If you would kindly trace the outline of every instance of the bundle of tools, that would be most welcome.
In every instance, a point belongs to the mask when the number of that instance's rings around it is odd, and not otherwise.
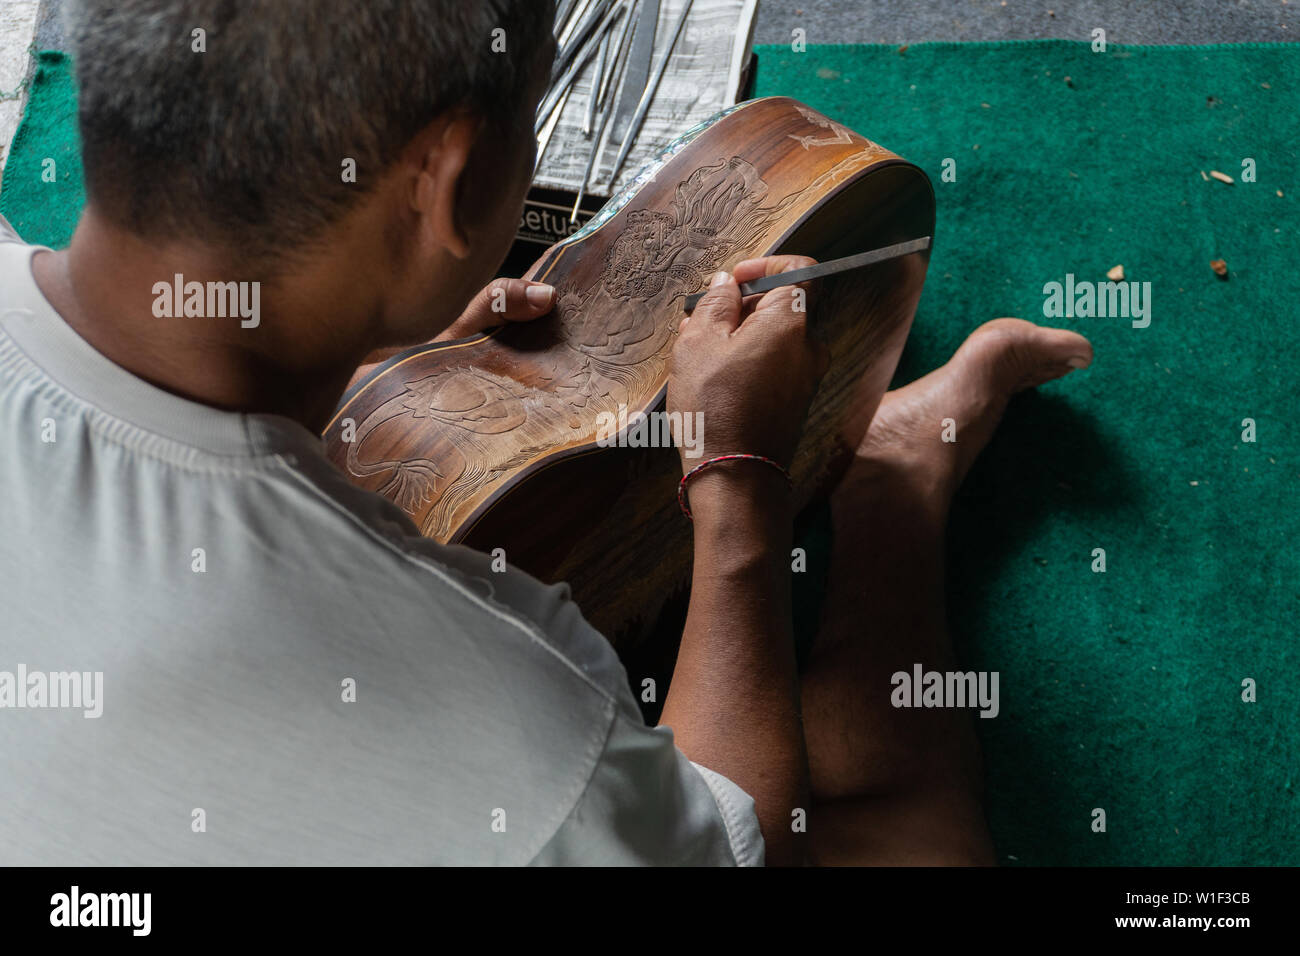
[[[589,65],[593,68],[586,83],[587,101],[582,132],[592,143],[570,221],[574,221],[604,147],[617,145],[618,154],[608,174],[611,189],[641,128],[650,105],[686,23],[693,1],[687,0],[670,32],[670,39],[656,62],[654,57],[661,0],[559,0],[554,28],[558,46],[549,88],[538,109],[535,123],[538,167],[579,76],[586,76]]]

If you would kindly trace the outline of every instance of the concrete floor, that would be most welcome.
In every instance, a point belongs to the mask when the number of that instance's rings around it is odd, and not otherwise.
[[[1106,28],[1108,42],[1136,44],[1181,44],[1300,41],[1300,0],[1041,0],[759,0],[755,43],[788,43],[794,27],[804,27],[809,43],[897,43],[1047,38],[1089,39],[1093,27]],[[63,0],[40,0],[41,12],[36,42],[39,49],[62,49],[66,45],[58,13]]]
[[[20,119],[25,101],[25,85],[30,69],[29,49],[38,14],[39,0],[5,0],[0,6],[0,169],[2,169],[13,133]]]
[[[1103,27],[1109,43],[1142,44],[1280,42],[1300,40],[1300,0],[760,0],[755,35],[756,43],[789,43],[795,28],[805,29],[808,43],[912,43],[937,40],[952,41],[1047,38],[1090,39],[1092,28]],[[31,64],[29,50],[67,48],[60,15],[63,0],[0,0],[0,171],[22,109]]]
[[[1109,44],[1189,44],[1300,41],[1300,0],[1048,0],[761,0],[755,43],[788,43],[794,27],[804,27],[808,43],[913,43],[927,41],[967,41],[1047,38],[1090,39],[1092,28],[1104,27]]]

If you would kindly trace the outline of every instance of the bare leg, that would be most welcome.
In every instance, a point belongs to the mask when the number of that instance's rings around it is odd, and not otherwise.
[[[801,685],[814,803],[808,819],[813,862],[861,864],[992,864],[995,857],[983,814],[981,758],[970,712],[950,709],[903,709],[890,706],[891,675],[921,663],[926,671],[957,669],[946,625],[943,555],[944,535],[952,495],[993,432],[1012,393],[1061,376],[1092,361],[1091,345],[1076,333],[1037,327],[1021,320],[999,318],[974,332],[945,366],[906,387],[886,395],[850,470],[832,498],[835,546],[823,624]],[[956,443],[940,441],[944,418],[956,421]]]

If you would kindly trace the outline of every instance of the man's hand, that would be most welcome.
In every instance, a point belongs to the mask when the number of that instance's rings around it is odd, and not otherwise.
[[[544,283],[520,279],[500,278],[493,281],[476,295],[459,318],[432,341],[438,342],[466,338],[507,322],[532,320],[550,312],[554,302],[555,288]]]
[[[688,492],[694,516],[695,552],[689,613],[660,723],[673,728],[677,745],[689,758],[733,780],[754,799],[769,863],[788,864],[802,861],[805,847],[790,825],[792,811],[808,806],[808,767],[800,714],[791,621],[791,516],[788,489],[773,468],[749,462],[731,462],[693,478]],[[667,405],[673,410],[704,413],[702,457],[683,460],[684,470],[715,455],[733,453],[761,454],[788,465],[809,403],[829,358],[826,347],[808,335],[806,298],[787,286],[743,302],[737,283],[814,264],[805,257],[783,256],[744,261],[715,281],[690,318],[681,324],[672,359]]]
[[[828,360],[828,349],[809,334],[807,323],[810,294],[806,286],[782,287],[742,301],[739,283],[816,264],[803,256],[776,256],[742,261],[731,274],[718,273],[691,316],[682,320],[671,361],[667,403],[670,411],[703,412],[703,451],[700,459],[682,461],[685,469],[712,456],[731,453],[759,454],[789,464],[807,409]]]
[[[452,341],[472,336],[507,322],[528,321],[549,314],[554,303],[555,289],[548,284],[521,279],[497,278],[476,295],[459,318],[428,343]],[[347,387],[351,388],[366,376],[380,363],[406,349],[402,348],[389,348],[372,352],[354,374]]]

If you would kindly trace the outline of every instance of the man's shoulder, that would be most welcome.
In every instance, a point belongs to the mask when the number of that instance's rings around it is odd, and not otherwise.
[[[585,621],[563,585],[547,585],[516,569],[494,570],[491,556],[422,538],[404,513],[382,497],[353,486],[322,457],[297,460],[282,478],[298,487],[298,512],[289,519],[310,522],[304,557],[314,552],[314,620],[367,621],[367,633],[355,636],[365,652],[356,657],[358,701],[366,693],[374,728],[387,728],[383,735],[366,733],[366,741],[433,761],[437,779],[424,778],[403,798],[428,800],[465,832],[453,838],[443,833],[438,859],[493,859],[519,863],[534,858],[561,828],[605,759],[611,728],[620,715],[639,719],[622,666],[609,643]],[[499,843],[480,831],[498,810],[508,821],[510,838]],[[346,636],[335,636],[325,660],[348,654]],[[329,676],[312,668],[307,680]]]
[[[274,454],[219,468],[204,455],[182,460],[157,442],[145,446],[115,428],[92,429],[70,413],[60,432],[60,476],[84,478],[84,492],[46,524],[28,526],[0,542],[0,567],[15,567],[21,553],[42,555],[50,574],[15,574],[0,583],[0,597],[18,621],[4,648],[16,660],[31,660],[56,642],[64,655],[105,676],[115,743],[27,738],[24,752],[61,752],[93,768],[115,821],[142,834],[186,788],[204,790],[227,821],[226,837],[199,850],[179,841],[131,858],[146,862],[528,862],[555,836],[600,766],[614,720],[635,707],[613,649],[582,618],[562,587],[545,585],[517,571],[492,572],[490,558],[421,538],[400,509],[346,482],[303,433],[301,444],[278,443]],[[57,561],[48,540],[85,541],[65,529],[110,527],[127,494],[148,499],[147,533],[113,540],[115,560],[84,576],[84,560]],[[56,832],[76,813],[76,790],[49,795],[40,826]],[[0,477],[28,497],[47,475],[19,466]],[[162,775],[135,770],[142,746]],[[294,801],[311,793],[309,816]]]
[[[321,549],[347,564],[383,568],[380,576],[412,594],[417,606],[452,605],[478,626],[481,634],[536,645],[588,692],[610,703],[626,693],[626,673],[608,641],[585,620],[565,583],[546,584],[509,564],[508,553],[495,557],[458,545],[445,545],[420,535],[405,512],[383,497],[354,486],[323,458],[298,462],[293,478],[321,513],[322,532],[334,539]]]
[[[5,308],[6,293],[14,294],[19,286],[30,276],[29,265],[30,257],[37,247],[24,241],[14,228],[4,217],[0,214],[0,309]]]

